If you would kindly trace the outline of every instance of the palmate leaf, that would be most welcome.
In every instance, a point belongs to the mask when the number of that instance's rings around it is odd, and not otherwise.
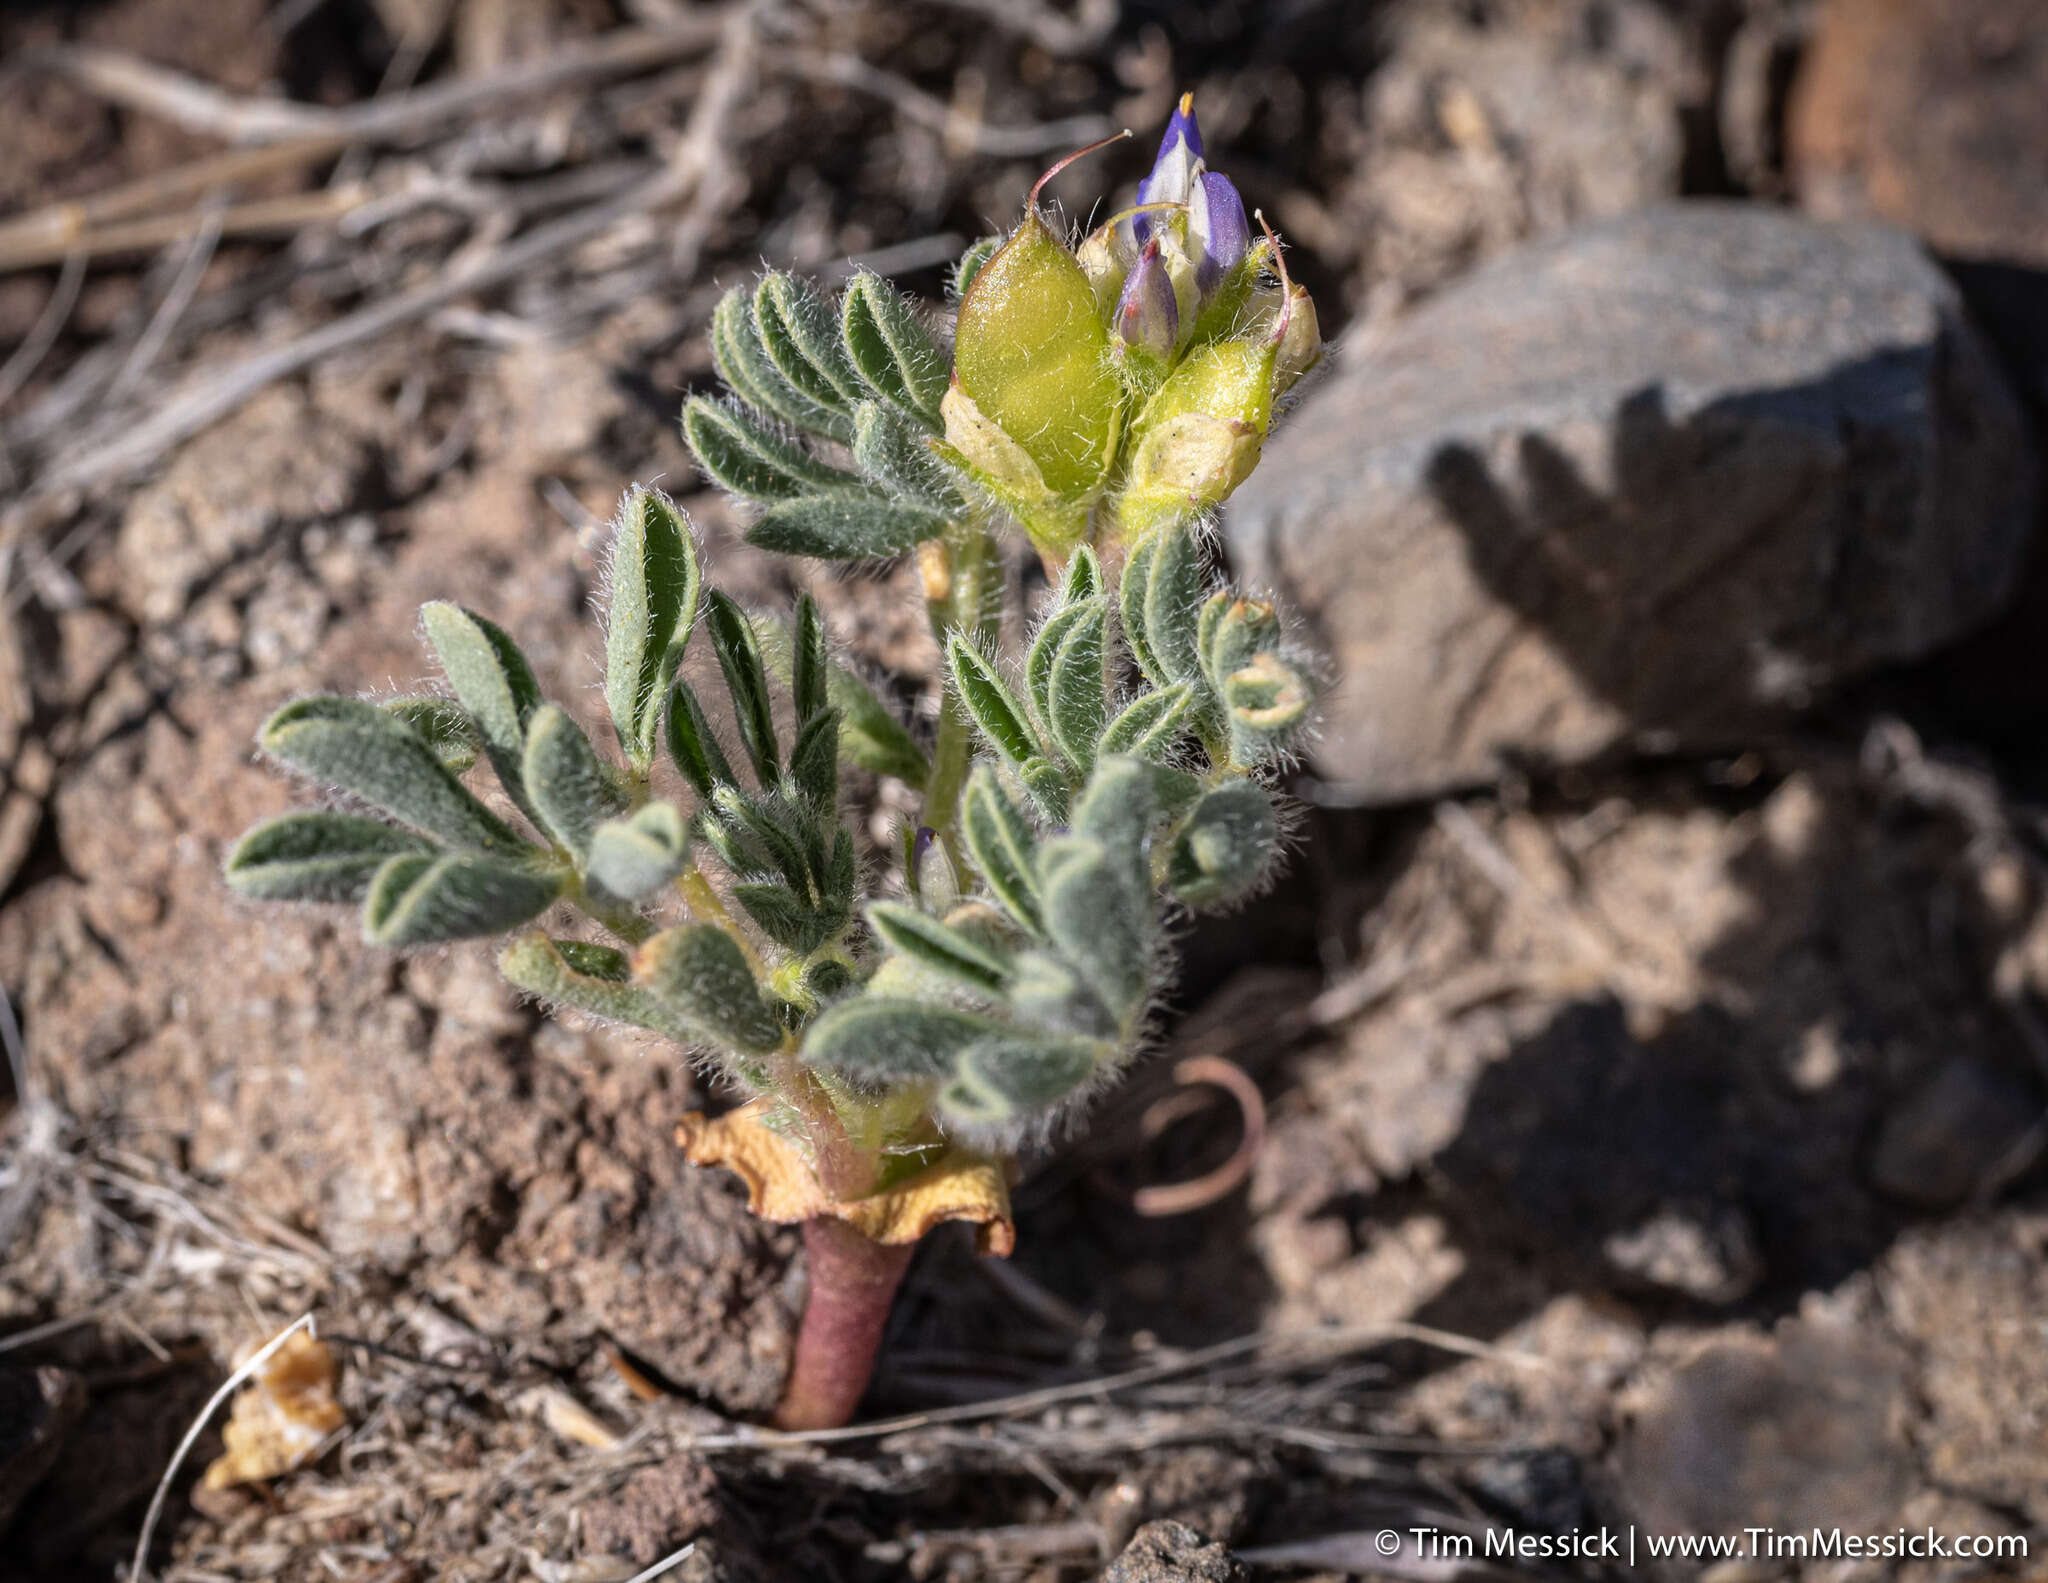
[[[537,917],[561,895],[562,877],[560,873],[475,855],[453,854],[406,854],[388,858],[372,879],[363,903],[363,932],[369,943],[389,947],[406,947],[501,933]]]
[[[697,395],[684,404],[682,419],[683,435],[703,471],[722,488],[752,501],[775,502],[831,491],[864,492],[858,477],[812,456],[799,442],[779,432],[738,402],[721,402]]]
[[[537,931],[517,936],[500,955],[498,965],[503,976],[517,988],[548,1001],[566,1005],[601,1018],[644,1028],[687,1046],[702,1036],[672,1013],[650,992],[630,982],[629,959],[620,951],[583,942],[554,940]]]
[[[635,485],[623,501],[613,541],[610,601],[606,619],[606,698],[622,748],[635,768],[644,774],[653,759],[667,694],[697,618],[701,579],[695,548],[685,517],[664,494]]]
[[[819,494],[781,502],[770,507],[746,532],[747,543],[775,553],[831,560],[883,559],[902,554],[946,531],[946,516],[926,507],[863,497]]]
[[[654,996],[677,1019],[717,1045],[753,1054],[770,1053],[782,1044],[782,1027],[762,994],[739,944],[724,930],[712,924],[694,924],[663,931],[642,945],[633,957],[634,980]]]
[[[1069,763],[1085,774],[1094,761],[1106,711],[1104,692],[1104,643],[1108,609],[1098,600],[1066,604],[1046,622],[1027,655],[1027,679],[1042,726]]]
[[[298,700],[276,711],[259,731],[259,745],[273,757],[316,780],[338,786],[404,824],[453,845],[484,852],[515,854],[529,850],[526,843],[464,788],[433,749],[402,722],[374,705],[351,699],[323,697]]]
[[[225,879],[238,893],[253,899],[337,903],[360,902],[377,870],[393,855],[431,853],[435,848],[425,839],[374,819],[322,811],[300,811],[266,821],[247,832],[232,849],[225,863]]]
[[[939,407],[949,379],[949,362],[907,301],[876,274],[862,270],[848,285],[841,306],[840,329],[847,355],[867,388],[880,398],[916,417],[935,432],[942,427]]]

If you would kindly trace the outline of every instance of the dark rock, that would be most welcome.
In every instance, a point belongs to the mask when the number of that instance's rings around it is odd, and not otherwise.
[[[4,1531],[27,1493],[50,1471],[62,1446],[65,1435],[84,1409],[85,1391],[79,1376],[61,1368],[45,1367],[34,1369],[0,1368],[0,1531]]]
[[[1963,1203],[2026,1135],[2043,1108],[2022,1083],[1972,1057],[1956,1057],[1894,1105],[1885,1116],[1874,1145],[1870,1165],[1871,1184],[1888,1196],[1925,1208],[1947,1208]]]
[[[1821,10],[1793,93],[1788,130],[1793,177],[1801,200],[1813,211],[1830,217],[1877,216],[1912,229],[1945,253],[2048,267],[2048,0],[1828,0]]]
[[[1142,1526],[1116,1561],[1102,1574],[1101,1583],[1249,1583],[1250,1571],[1221,1544],[1207,1541],[1198,1531],[1178,1521],[1162,1520]]]
[[[1716,748],[1743,739],[1845,678],[1925,654],[1993,617],[2013,590],[2033,523],[2036,462],[2015,399],[1963,318],[1954,288],[1907,236],[1878,226],[1823,225],[1751,206],[1664,205],[1513,254],[1445,292],[1384,336],[1351,346],[1233,503],[1226,534],[1235,563],[1312,620],[1337,672],[1318,755],[1322,772],[1359,800],[1388,802],[1487,781],[1510,763],[1571,764],[1623,746]]]
[[[1583,1527],[1588,1505],[1580,1459],[1567,1450],[1554,1447],[1483,1458],[1471,1465],[1465,1477],[1477,1495],[1517,1527],[1561,1534]]]

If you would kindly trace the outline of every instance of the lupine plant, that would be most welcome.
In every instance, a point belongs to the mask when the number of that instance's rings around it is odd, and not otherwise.
[[[915,554],[948,685],[928,742],[834,655],[807,595],[785,620],[750,613],[703,580],[689,523],[663,494],[631,489],[614,523],[604,618],[604,695],[615,745],[604,750],[542,688],[511,635],[449,602],[426,605],[420,624],[445,686],[401,699],[310,697],[282,707],[259,732],[264,754],[341,797],[344,806],[292,813],[250,830],[227,858],[228,882],[249,898],[357,904],[369,943],[399,949],[506,934],[503,975],[541,1002],[649,1031],[693,1054],[747,1102],[719,1118],[687,1117],[678,1134],[691,1158],[737,1171],[758,1214],[804,1227],[810,1291],[778,1424],[795,1429],[846,1422],[866,1385],[888,1309],[915,1241],[948,1218],[976,1222],[984,1250],[1009,1251],[1008,1170],[1021,1146],[1045,1138],[1133,1060],[1162,987],[1173,918],[1238,902],[1274,871],[1284,826],[1269,781],[1310,714],[1311,679],[1272,606],[1221,584],[1206,569],[1203,520],[1255,467],[1277,403],[1319,353],[1314,312],[1269,232],[1256,240],[1231,181],[1207,169],[1190,98],[1183,98],[1135,204],[1071,246],[1031,193],[1017,229],[974,246],[958,264],[951,338],[874,274],[857,274],[837,299],[779,272],[717,305],[710,344],[726,394],[688,400],[682,430],[705,475],[746,504],[754,545],[840,563]],[[843,805],[845,764],[910,787],[922,809],[884,860],[863,860]],[[1016,661],[998,651],[1007,532],[1014,523],[1047,569],[1048,603]]]

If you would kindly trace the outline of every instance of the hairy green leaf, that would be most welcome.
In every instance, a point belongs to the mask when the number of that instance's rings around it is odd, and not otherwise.
[[[840,736],[838,712],[828,709],[812,716],[800,730],[789,755],[789,780],[814,811],[821,815],[830,815],[835,808],[837,793],[837,766]]]
[[[617,1021],[659,1033],[679,1044],[696,1043],[701,1035],[669,1011],[655,995],[629,982],[630,965],[623,952],[585,942],[554,940],[539,932],[528,932],[510,942],[499,957],[499,971],[513,985],[526,993],[612,1021]]]
[[[919,419],[935,431],[941,427],[939,408],[949,377],[949,361],[906,300],[877,275],[865,270],[856,274],[846,289],[841,310],[841,335],[850,360],[871,392]]]
[[[591,836],[587,866],[590,882],[623,901],[637,901],[668,885],[682,870],[688,860],[688,824],[674,804],[658,800],[647,803],[630,815],[609,819],[598,825]]]
[[[796,607],[793,650],[789,667],[789,679],[798,723],[805,723],[828,706],[829,666],[823,621],[815,601],[807,591],[799,597]],[[764,655],[772,645],[763,643]]]
[[[1142,694],[1123,709],[1108,725],[1100,737],[1099,752],[1131,755],[1156,762],[1163,759],[1190,722],[1196,705],[1196,691],[1187,683],[1177,683],[1170,687]]]
[[[338,903],[360,902],[377,870],[393,855],[432,853],[432,844],[411,833],[365,817],[320,811],[300,811],[269,820],[251,829],[236,843],[225,862],[225,879],[238,893],[255,899]]]
[[[1161,542],[1161,535],[1155,534],[1140,540],[1130,548],[1123,567],[1118,593],[1120,622],[1124,642],[1145,678],[1156,688],[1171,686],[1177,679],[1167,673],[1150,647],[1145,616],[1145,601],[1148,579]]]
[[[1065,823],[1068,816],[1071,791],[1066,774],[1050,760],[1042,756],[1035,756],[1015,766],[1018,779],[1047,823],[1056,826]]]
[[[667,743],[671,759],[703,800],[709,802],[718,786],[735,784],[735,776],[688,681],[678,679],[673,686],[667,721]]]
[[[451,773],[460,776],[475,764],[483,745],[482,735],[475,722],[459,703],[443,697],[424,695],[389,700],[380,705],[431,747]]]
[[[1006,757],[1020,763],[1039,755],[1038,745],[1027,724],[1024,710],[993,666],[968,637],[956,631],[947,637],[947,658],[955,689],[984,737]]]
[[[591,840],[599,823],[622,810],[624,801],[584,732],[560,705],[546,704],[534,713],[529,723],[522,773],[527,792],[548,833],[573,857],[580,868],[588,864]]]
[[[1089,1040],[1041,1038],[1018,1034],[1000,1034],[977,1040],[959,1053],[955,1079],[940,1093],[940,1107],[960,1121],[991,1123],[1007,1121],[1062,1100],[1087,1081],[1110,1052],[1109,1047]]]
[[[970,245],[955,265],[951,288],[955,301],[964,298],[984,265],[1000,250],[1004,239],[1000,236],[987,236],[979,239]]]
[[[1045,721],[1062,752],[1084,774],[1092,766],[1105,722],[1104,651],[1107,610],[1099,601],[1068,607],[1078,618],[1064,627],[1055,646],[1049,672]]]
[[[461,785],[434,750],[399,720],[371,704],[352,699],[310,698],[286,705],[274,713],[259,732],[259,745],[278,760],[317,780],[336,785],[406,825],[454,845],[486,852],[517,853],[527,850],[526,844]]]
[[[405,947],[500,933],[532,919],[553,903],[562,892],[561,874],[470,854],[404,854],[388,858],[372,879],[363,901],[363,931],[369,943],[389,947]]]
[[[844,927],[850,914],[837,906],[812,906],[784,885],[767,882],[752,882],[734,885],[731,896],[774,943],[799,956],[815,951]]]
[[[606,697],[621,745],[635,768],[644,773],[654,756],[666,695],[696,621],[701,579],[694,543],[682,513],[662,493],[636,485],[623,500],[614,537],[610,572],[611,594],[606,627]]]
[[[476,725],[500,781],[517,797],[526,723],[543,698],[528,661],[510,636],[495,624],[453,603],[437,600],[421,607],[421,626],[453,693]]]
[[[807,1063],[832,1069],[861,1081],[910,1081],[949,1075],[960,1051],[978,1039],[1002,1031],[1002,1025],[984,1017],[925,1001],[868,994],[846,1000],[824,1012],[806,1032],[802,1056]]]
[[[679,1019],[716,1044],[749,1053],[764,1054],[779,1048],[783,1029],[760,990],[739,944],[724,930],[712,924],[694,924],[663,931],[640,946],[633,960],[635,979]]]
[[[721,823],[744,836],[749,848],[744,866],[736,871],[748,878],[779,877],[801,896],[809,892],[814,882],[815,870],[807,854],[804,827],[810,820],[794,818],[772,793],[750,794],[736,787],[722,787],[714,794],[713,805]],[[766,862],[752,860],[753,850],[764,855]]]
[[[1037,839],[1034,829],[1003,788],[991,765],[977,765],[970,777],[962,802],[962,832],[973,864],[1001,905],[1020,925],[1037,935],[1043,931],[1040,898],[1036,879]]]
[[[1068,564],[1059,589],[1059,602],[1063,607],[1095,599],[1103,590],[1103,576],[1099,558],[1092,547],[1084,544],[1077,548]]]
[[[1095,1039],[1117,1040],[1122,1034],[1118,1020],[1103,1003],[1099,995],[1067,961],[1049,951],[1031,951],[1018,956],[1007,998],[1020,1019],[1036,1028]]]
[[[721,591],[712,590],[706,600],[710,636],[734,706],[741,741],[761,786],[772,786],[779,772],[779,748],[773,722],[771,700],[765,666],[752,623],[739,606]]]
[[[978,991],[998,991],[1009,977],[1010,965],[1006,956],[914,907],[888,902],[874,902],[868,909],[868,919],[878,935],[895,951]]]
[[[1228,780],[1205,793],[1193,808],[1175,838],[1167,863],[1166,884],[1174,896],[1193,908],[1227,905],[1254,890],[1271,868],[1279,853],[1279,820],[1266,790],[1250,779]]]
[[[928,508],[857,496],[813,495],[772,505],[746,533],[747,543],[775,553],[831,560],[883,559],[899,555],[944,532],[947,518]]]
[[[1169,681],[1200,681],[1201,669],[1196,644],[1197,631],[1206,589],[1201,547],[1192,531],[1184,529],[1153,535],[1158,542],[1148,570],[1143,615],[1147,647]]]
[[[853,457],[862,474],[900,502],[913,504],[943,515],[957,515],[965,508],[951,475],[931,449],[929,430],[893,406],[874,400],[864,402],[856,412]]]
[[[683,435],[703,471],[716,483],[734,494],[759,502],[781,501],[833,490],[861,491],[860,479],[813,456],[797,442],[769,426],[741,404],[696,396],[685,402],[682,418]]]
[[[820,403],[787,379],[771,359],[764,345],[756,313],[754,293],[738,286],[728,291],[714,310],[711,339],[714,362],[723,381],[748,403],[762,411],[782,418],[802,432],[823,435],[842,443],[851,442],[851,420],[832,406]]]
[[[842,341],[836,315],[814,285],[787,272],[771,271],[756,286],[754,301],[756,323],[763,349],[787,381],[821,406],[848,417],[865,394]]]

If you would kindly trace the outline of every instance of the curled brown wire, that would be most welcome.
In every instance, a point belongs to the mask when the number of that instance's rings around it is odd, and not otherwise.
[[[1217,1055],[1195,1055],[1177,1062],[1172,1074],[1183,1090],[1204,1086],[1222,1090],[1236,1102],[1242,1117],[1242,1138],[1230,1157],[1212,1170],[1188,1181],[1142,1187],[1130,1195],[1133,1211],[1148,1218],[1163,1218],[1192,1212],[1220,1201],[1246,1180],[1264,1143],[1266,1115],[1262,1094],[1247,1073],[1235,1063]],[[1140,1121],[1140,1136],[1148,1142],[1203,1107],[1203,1097],[1187,1091],[1166,1095],[1146,1109]]]

